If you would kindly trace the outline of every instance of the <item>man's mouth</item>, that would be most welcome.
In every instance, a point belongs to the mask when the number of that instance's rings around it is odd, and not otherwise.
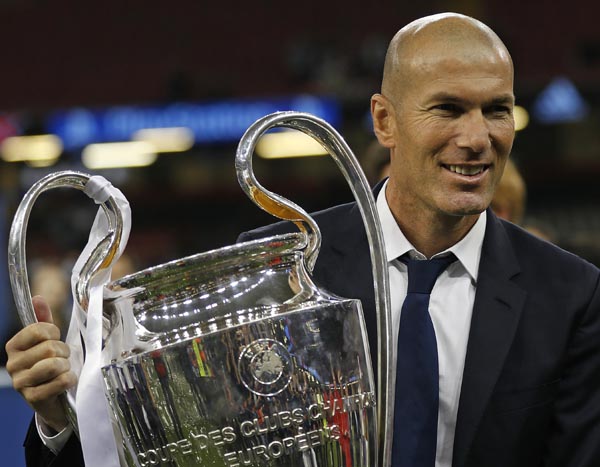
[[[485,165],[443,165],[446,169],[450,171],[461,175],[472,176],[477,175],[483,172],[489,168],[489,165]]]

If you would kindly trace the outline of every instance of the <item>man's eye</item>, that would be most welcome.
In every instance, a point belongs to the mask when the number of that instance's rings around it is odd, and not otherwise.
[[[493,105],[495,106],[491,106],[488,110],[488,113],[491,114],[498,116],[512,115],[512,109],[510,106],[502,105]]]
[[[444,104],[439,104],[435,106],[434,107],[434,111],[435,110],[446,113],[450,113],[454,114],[459,113],[461,109],[458,105],[451,103],[442,103]]]

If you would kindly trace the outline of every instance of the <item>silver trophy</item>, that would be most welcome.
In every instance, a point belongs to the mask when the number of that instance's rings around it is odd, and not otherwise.
[[[105,287],[103,304],[104,346],[117,346],[117,357],[102,366],[107,396],[118,431],[121,460],[129,467],[165,466],[176,467],[201,466],[362,467],[389,466],[395,373],[391,343],[388,281],[382,236],[372,194],[356,158],[340,135],[327,123],[306,113],[278,112],[256,121],[241,138],[236,155],[236,169],[241,187],[258,206],[277,217],[295,222],[300,232],[237,244],[173,261],[118,279]],[[318,255],[322,235],[314,220],[299,206],[263,188],[253,176],[251,158],[257,141],[266,131],[279,126],[300,130],[320,142],[332,155],[349,184],[361,210],[371,248],[378,324],[378,394],[375,387],[364,321],[360,301],[337,297],[316,287],[310,276]],[[9,239],[9,265],[13,294],[24,326],[35,321],[25,265],[25,236],[29,214],[38,195],[53,187],[73,187],[84,191],[90,175],[69,171],[52,174],[37,182],[25,196],[16,213]],[[86,311],[89,282],[108,265],[121,240],[121,217],[117,203],[111,197],[102,203],[110,228],[84,265],[75,292],[76,299]],[[77,418],[73,404],[64,399],[71,423],[77,428]]]

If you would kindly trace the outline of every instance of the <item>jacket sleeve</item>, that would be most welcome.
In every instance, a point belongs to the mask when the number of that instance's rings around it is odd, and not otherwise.
[[[44,445],[37,432],[37,428],[34,420],[32,420],[24,442],[26,466],[29,467],[84,467],[83,457],[79,441],[75,435],[72,435],[61,451],[56,455],[53,453]]]
[[[596,284],[588,304],[577,325],[572,331],[570,345],[566,356],[563,374],[559,386],[559,392],[555,407],[552,433],[548,440],[547,455],[544,463],[544,467],[598,467],[600,463],[600,286],[596,276]]]

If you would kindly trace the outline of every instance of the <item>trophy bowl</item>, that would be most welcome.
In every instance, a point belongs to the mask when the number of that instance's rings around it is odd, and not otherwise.
[[[173,465],[178,466],[371,466],[376,455],[375,438],[376,401],[362,310],[359,301],[342,299],[316,288],[304,266],[302,234],[290,234],[244,243],[179,260],[123,278],[111,284],[104,305],[105,313],[118,318],[111,333],[136,336],[136,345],[102,368],[109,400],[118,421],[129,466]]]

